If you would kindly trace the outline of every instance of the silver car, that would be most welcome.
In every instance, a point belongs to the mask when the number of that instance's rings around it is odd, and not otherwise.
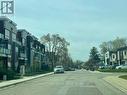
[[[127,64],[122,65],[116,66],[116,69],[127,69]]]
[[[54,69],[54,74],[57,73],[64,73],[64,69],[63,66],[56,66]]]

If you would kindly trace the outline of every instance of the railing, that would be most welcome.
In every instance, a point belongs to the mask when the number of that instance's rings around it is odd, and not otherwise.
[[[15,42],[20,45],[21,45],[21,42],[17,41]]]
[[[20,53],[20,57],[26,58],[25,57],[27,56],[23,53]]]
[[[4,39],[4,35],[0,33],[0,38],[3,39]]]
[[[0,54],[4,54],[9,55],[11,54],[11,51],[9,49],[3,48],[0,47]]]

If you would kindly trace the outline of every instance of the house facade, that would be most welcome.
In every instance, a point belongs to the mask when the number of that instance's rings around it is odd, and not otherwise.
[[[127,46],[119,48],[115,51],[107,51],[105,54],[105,65],[118,65],[127,64]]]
[[[116,56],[117,52],[115,51],[107,51],[105,54],[105,65],[110,65],[117,64],[117,54]]]
[[[115,51],[110,51],[110,65],[116,65],[117,63],[117,52]]]
[[[39,40],[34,36],[30,34],[27,30],[23,29],[17,29],[17,25],[13,21],[8,18],[4,17],[0,17],[0,69],[11,69],[15,71],[20,73],[23,70],[25,70],[25,72],[33,71],[33,72],[41,70],[43,64],[47,64],[45,60],[46,55],[45,52],[45,45],[41,44]]]
[[[119,65],[123,64],[127,64],[127,46],[123,47],[122,47],[117,50],[117,51],[118,60],[117,58]]]
[[[16,40],[17,27],[15,26],[17,26],[14,22],[9,19],[5,17],[0,17],[0,64],[2,68],[7,69],[12,68],[13,70],[17,70],[18,64],[18,56],[17,58],[18,50],[18,44]]]
[[[29,32],[28,32],[24,29],[18,29],[16,39],[17,37],[18,44],[19,42],[18,48],[19,46],[18,57],[18,61],[19,63],[18,68],[18,72],[22,72],[19,70],[24,69],[25,69],[25,67],[27,64],[27,59],[28,61],[27,56],[27,49],[28,51],[27,45],[26,38],[29,34]]]

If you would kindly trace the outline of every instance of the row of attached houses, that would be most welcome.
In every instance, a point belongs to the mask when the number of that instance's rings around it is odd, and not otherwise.
[[[105,65],[118,65],[127,64],[127,46],[123,47],[122,47],[118,49],[115,51],[109,51],[105,53]]]
[[[39,42],[37,38],[29,33],[29,32],[24,29],[17,29],[17,25],[13,21],[8,18],[4,17],[0,17],[0,69],[12,69],[18,72],[21,72],[21,70],[25,70],[25,72],[34,71],[40,70],[43,64],[46,64],[47,58],[45,54],[45,46]]]

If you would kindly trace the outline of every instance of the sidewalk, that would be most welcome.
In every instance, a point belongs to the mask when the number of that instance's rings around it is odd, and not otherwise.
[[[23,79],[12,80],[8,81],[4,81],[0,83],[0,88],[6,87],[12,85],[20,83],[34,79],[46,76],[53,74],[53,72],[45,74],[43,74],[35,76],[25,77],[23,77]]]
[[[94,70],[96,71],[90,71],[88,72],[95,73],[106,74],[112,74],[112,72],[105,72],[107,73],[98,71]]]
[[[106,80],[105,81],[109,83],[113,86],[117,88],[123,92],[127,93],[127,80],[119,78],[118,76],[109,76],[102,79]]]

